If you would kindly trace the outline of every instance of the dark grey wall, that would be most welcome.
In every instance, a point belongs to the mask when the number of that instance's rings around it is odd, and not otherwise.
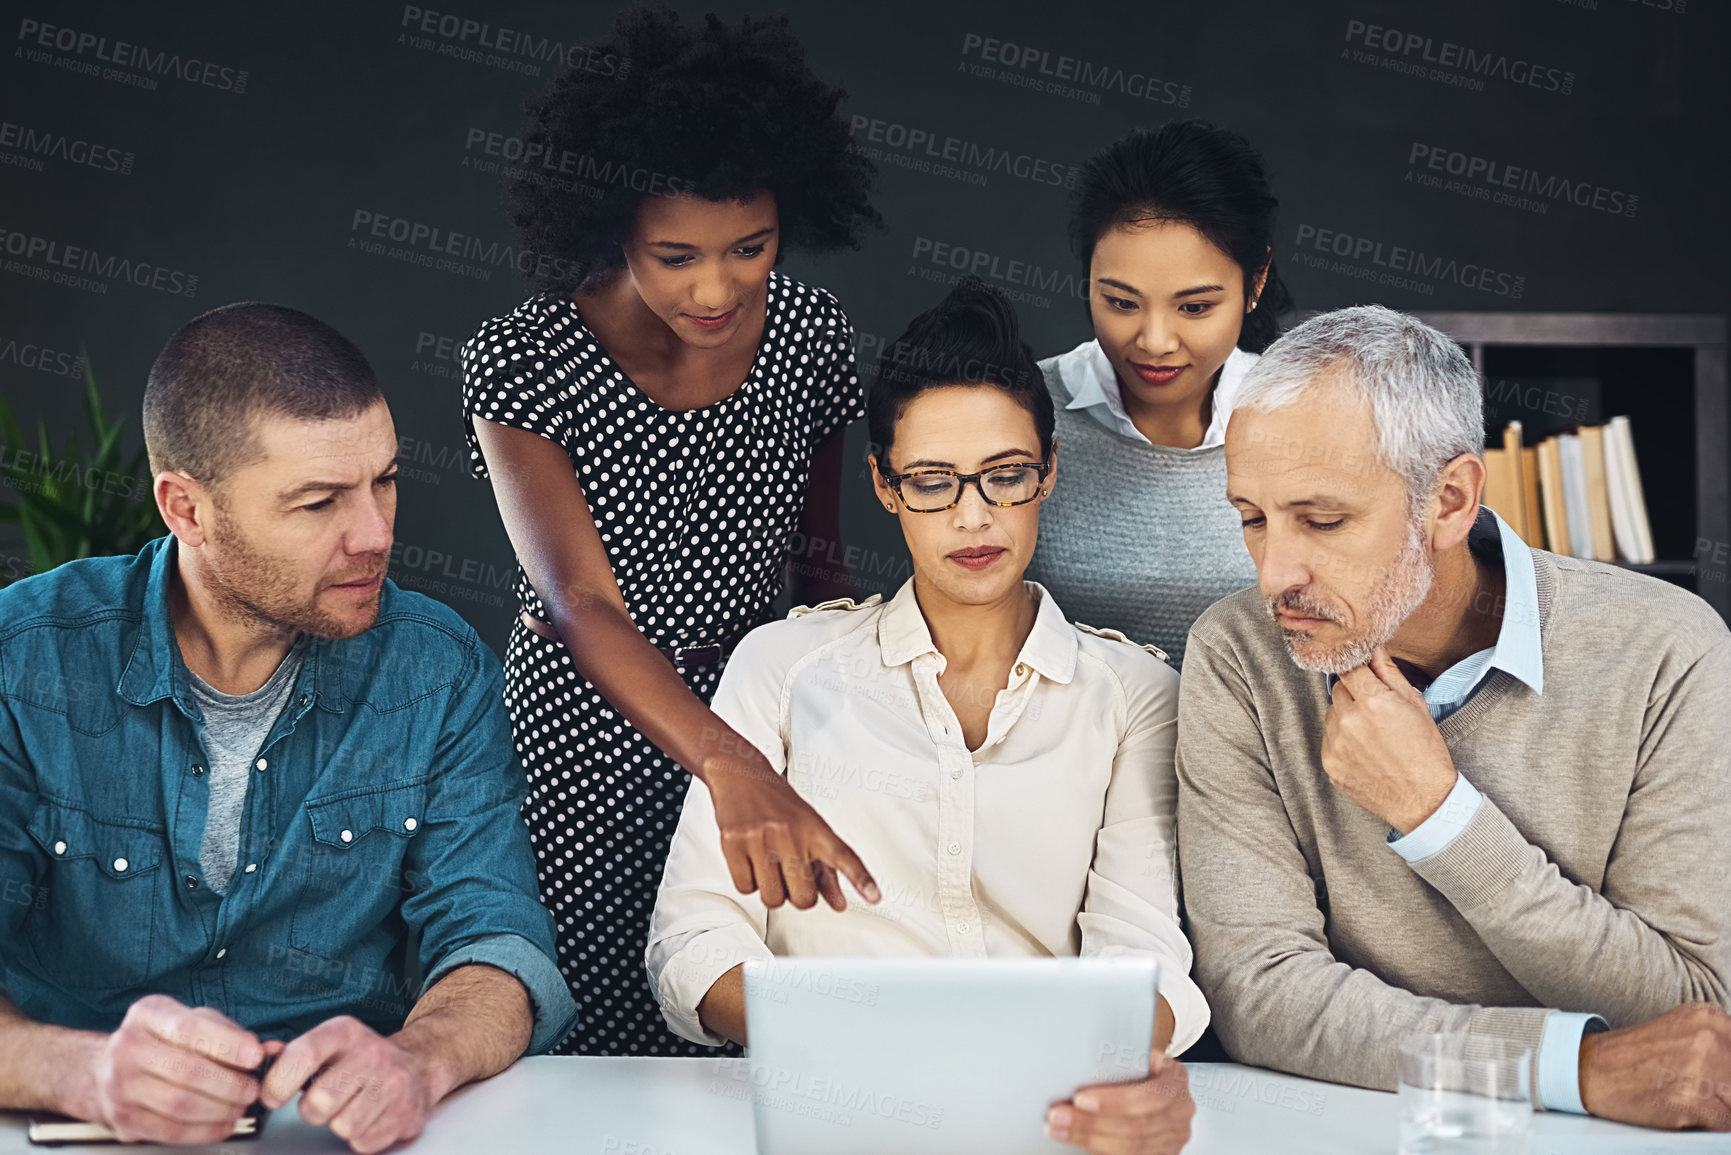
[[[788,7],[821,75],[849,89],[848,113],[868,119],[861,141],[880,152],[879,206],[888,223],[860,252],[816,261],[793,255],[783,268],[833,290],[851,314],[867,356],[938,296],[957,259],[1021,294],[1026,330],[1041,356],[1083,340],[1088,325],[1064,237],[1067,197],[1033,162],[1070,167],[1132,126],[1198,114],[1245,133],[1266,155],[1282,204],[1278,259],[1303,310],[1375,301],[1401,308],[1725,313],[1726,21],[1722,7],[1697,0],[1480,0],[1443,4],[1332,0],[1010,4],[981,0],[856,5],[808,0]],[[464,472],[452,345],[529,291],[512,269],[474,262],[450,272],[363,250],[365,213],[503,242],[511,239],[485,134],[517,135],[523,100],[549,83],[554,69],[531,46],[542,39],[595,42],[612,22],[613,3],[302,3],[267,5],[43,2],[8,6],[0,123],[0,389],[26,419],[66,430],[76,421],[78,392],[69,359],[85,348],[113,401],[135,415],[147,365],[171,329],[206,307],[251,297],[311,310],[355,338],[381,371],[413,474],[400,493],[398,580],[449,600],[499,646],[508,620],[509,549],[487,488]],[[871,589],[902,575],[900,544],[857,472],[849,476],[845,527],[857,576]],[[1534,174],[1528,205],[1496,202],[1483,174],[1434,172],[1424,158],[1455,153]],[[924,147],[890,144],[916,132],[978,157],[1015,157],[1029,177],[977,162],[939,172]],[[130,263],[134,284],[119,263],[54,284],[68,245]],[[1383,280],[1377,249],[1422,251],[1430,271]],[[482,48],[462,20],[530,34],[519,51]],[[422,32],[417,10],[456,17],[456,35]],[[726,4],[681,11],[761,12],[771,6]],[[94,143],[94,163],[78,163],[67,147]]]

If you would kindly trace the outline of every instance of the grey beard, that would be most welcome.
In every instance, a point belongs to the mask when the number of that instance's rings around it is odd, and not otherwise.
[[[1283,638],[1293,662],[1305,671],[1339,675],[1366,664],[1376,649],[1385,644],[1428,595],[1434,578],[1434,568],[1425,552],[1422,523],[1416,519],[1410,522],[1407,540],[1393,565],[1387,582],[1375,589],[1365,613],[1365,626],[1328,651],[1302,654],[1298,648],[1307,636],[1300,632],[1282,629]],[[1267,599],[1271,616],[1284,594]],[[1304,613],[1305,605],[1290,606]]]

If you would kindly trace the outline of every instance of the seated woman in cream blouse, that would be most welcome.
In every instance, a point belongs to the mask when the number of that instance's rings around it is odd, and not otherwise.
[[[790,905],[769,909],[728,875],[706,787],[693,781],[670,851],[650,929],[646,960],[664,1017],[676,1034],[710,1044],[746,1040],[742,963],[771,956],[1013,957],[1151,955],[1161,962],[1157,1033],[1149,1080],[1094,1092],[1053,1109],[1052,1136],[1090,1148],[1112,1136],[1187,1137],[1191,1105],[1176,1056],[1201,1035],[1210,1011],[1190,976],[1192,952],[1177,922],[1174,826],[1177,675],[1154,649],[1068,622],[1050,594],[1022,576],[1037,539],[1040,506],[1056,480],[1052,403],[1007,302],[977,282],[962,284],[890,349],[868,405],[875,495],[899,520],[913,560],[914,576],[889,600],[827,603],[754,630],[741,641],[723,673],[712,708],[764,755],[870,865],[883,897],[869,905],[827,869],[795,862],[777,846]]]

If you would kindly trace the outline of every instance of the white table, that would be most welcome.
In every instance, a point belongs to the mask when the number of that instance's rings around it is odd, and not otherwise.
[[[754,1150],[749,1078],[744,1060],[540,1057],[525,1060],[494,1079],[460,1090],[439,1108],[421,1139],[397,1151],[434,1155],[750,1155]],[[1187,1155],[1390,1155],[1397,1145],[1398,1105],[1393,1094],[1327,1084],[1233,1064],[1191,1064],[1189,1081],[1199,1109]],[[1731,1135],[1655,1133],[1582,1116],[1537,1115],[1535,1155],[1694,1155],[1701,1152],[1731,1152]],[[272,1115],[261,1141],[194,1149],[226,1155],[297,1155],[348,1150],[330,1131],[305,1125],[293,1103]],[[23,1116],[0,1112],[0,1155],[37,1153],[27,1144]],[[970,1151],[961,1135],[954,1148],[959,1155]],[[1055,1153],[1076,1149],[1053,1145]]]

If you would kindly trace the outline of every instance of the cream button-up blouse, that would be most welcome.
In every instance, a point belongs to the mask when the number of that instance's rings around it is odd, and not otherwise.
[[[1178,676],[1155,652],[1069,622],[1043,586],[1026,583],[1038,603],[1037,617],[1005,687],[996,694],[982,746],[971,752],[937,680],[946,664],[933,642],[909,580],[889,602],[827,604],[751,631],[733,653],[716,692],[712,708],[756,747],[861,857],[881,887],[882,903],[869,905],[848,887],[848,910],[765,908],[758,896],[737,893],[725,865],[708,788],[693,780],[672,844],[651,925],[646,960],[665,1018],[675,1032],[696,1042],[721,1043],[698,1022],[697,1005],[719,977],[748,958],[774,956],[1010,957],[1152,955],[1163,965],[1159,987],[1176,1017],[1172,1055],[1194,1043],[1210,1019],[1205,998],[1189,976],[1193,954],[1177,919],[1174,769]]]

